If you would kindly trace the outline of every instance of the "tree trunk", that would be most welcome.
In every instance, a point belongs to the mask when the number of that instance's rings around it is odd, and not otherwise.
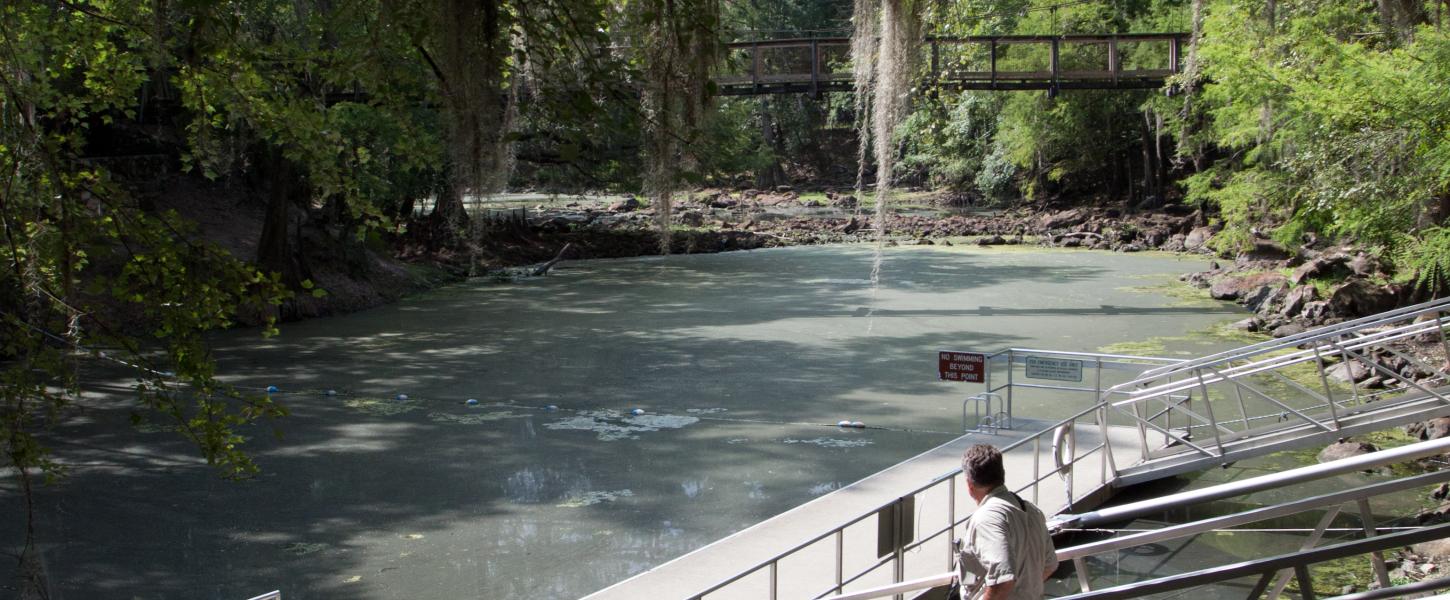
[[[759,115],[763,143],[770,151],[773,157],[778,157],[779,136],[774,121],[768,107],[769,102],[761,102],[761,109]],[[777,186],[786,183],[785,173],[777,158],[772,158],[769,165],[756,171],[756,187],[760,189],[772,189]]]
[[[265,271],[279,273],[282,281],[288,287],[296,289],[303,279],[311,278],[303,256],[298,231],[300,223],[294,223],[293,209],[306,200],[306,186],[296,168],[278,149],[269,148],[265,151],[263,179],[266,183],[268,202],[257,250],[257,266]]]

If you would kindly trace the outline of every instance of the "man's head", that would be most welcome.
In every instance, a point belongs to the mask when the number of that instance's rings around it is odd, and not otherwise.
[[[975,501],[980,502],[985,495],[1004,483],[1005,473],[1000,451],[991,445],[983,444],[978,444],[971,447],[963,454],[963,471],[965,475],[970,495]]]

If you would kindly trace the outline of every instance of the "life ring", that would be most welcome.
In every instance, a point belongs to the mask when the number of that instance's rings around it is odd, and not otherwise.
[[[1074,429],[1070,423],[1058,427],[1053,431],[1052,450],[1054,464],[1059,475],[1065,479],[1070,476],[1072,468],[1071,458],[1064,462],[1064,450],[1069,457],[1075,455],[1075,440]]]

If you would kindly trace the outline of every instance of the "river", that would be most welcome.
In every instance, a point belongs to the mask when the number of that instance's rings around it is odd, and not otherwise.
[[[162,424],[129,425],[128,381],[98,368],[84,375],[89,390],[80,410],[51,436],[70,474],[39,493],[39,537],[54,598],[182,598],[238,600],[279,588],[286,598],[453,599],[569,598],[584,595],[953,439],[960,427],[961,400],[982,386],[937,381],[935,351],[1032,347],[1084,351],[1149,338],[1176,340],[1163,350],[1182,354],[1218,349],[1229,343],[1194,333],[1242,316],[1239,307],[1164,294],[1176,274],[1206,267],[1203,260],[1156,254],[940,246],[888,248],[880,290],[870,289],[871,250],[864,246],[827,246],[703,255],[565,262],[549,276],[504,282],[476,279],[361,313],[287,324],[279,337],[262,339],[255,331],[226,332],[214,341],[224,379],[253,392],[274,385],[292,416],[244,431],[264,474],[248,482],[222,481]],[[1028,399],[1016,406],[1018,414],[1041,418],[1067,417],[1081,405]],[[19,539],[19,518],[0,521],[0,539]],[[18,506],[12,485],[0,489],[0,507]],[[862,421],[868,429],[837,429],[839,420]],[[14,581],[9,560],[0,581]]]

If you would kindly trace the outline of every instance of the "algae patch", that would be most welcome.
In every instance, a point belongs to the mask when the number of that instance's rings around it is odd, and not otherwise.
[[[629,489],[624,489],[615,491],[592,491],[570,496],[562,502],[555,506],[562,508],[580,508],[607,502],[612,502],[620,498],[633,497],[633,492]]]
[[[555,430],[578,430],[595,432],[600,441],[614,441],[628,439],[639,439],[638,433],[659,431],[663,429],[678,429],[699,422],[699,417],[676,415],[641,415],[623,416],[618,411],[607,410],[603,411],[586,411],[577,416],[545,424],[545,428]]]
[[[375,416],[393,416],[421,409],[422,405],[412,400],[395,400],[359,397],[345,400],[343,404],[349,408]]]
[[[807,444],[814,445],[825,448],[850,448],[863,447],[874,443],[870,440],[864,439],[850,440],[831,438],[793,439],[785,439],[782,443],[789,444]]]
[[[529,416],[508,411],[498,412],[479,412],[464,414],[457,414],[438,412],[431,412],[427,415],[430,420],[441,423],[462,424],[479,424],[511,418],[517,418]]]

